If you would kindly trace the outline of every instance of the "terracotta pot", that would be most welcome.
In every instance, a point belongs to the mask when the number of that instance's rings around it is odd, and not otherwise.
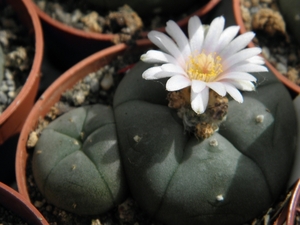
[[[113,45],[114,34],[103,34],[83,31],[66,25],[52,18],[37,6],[35,6],[36,11],[41,19],[45,34],[46,43],[48,44],[49,48],[49,53],[52,57],[57,65],[59,67],[63,70],[67,69],[84,58],[96,52],[105,48]],[[190,15],[176,22],[182,27],[186,26],[189,18],[194,15],[197,15],[201,17],[205,15],[215,7],[221,0],[210,0],[207,4]],[[147,35],[147,32],[143,32],[142,36],[144,39]],[[162,27],[157,29],[164,32],[164,27]]]
[[[27,200],[19,193],[10,187],[0,182],[0,204],[4,207],[10,210],[18,216],[24,220],[24,222],[37,225],[47,225],[48,223],[39,211]]]
[[[268,67],[283,84],[293,91],[297,93],[300,93],[300,86],[297,85],[291,81],[276,69],[269,61],[265,60],[265,63]],[[244,33],[247,32],[243,21],[240,7],[241,1],[239,0],[233,0],[233,9],[236,22],[240,27],[240,33]],[[252,42],[250,42],[248,46],[249,47],[253,47],[256,45]]]
[[[286,225],[291,225],[295,224],[297,214],[296,216],[296,214],[300,212],[299,203],[300,205],[300,182],[299,178],[294,187],[293,193],[291,198],[288,210],[286,220]]]
[[[292,225],[296,224],[296,218],[300,212],[300,179],[298,179],[293,186],[291,193],[290,199],[286,202],[285,203],[283,208],[273,225],[284,225],[282,224],[288,225]]]
[[[26,165],[28,157],[28,154],[26,146],[30,132],[34,130],[39,121],[39,118],[43,118],[50,110],[53,105],[60,100],[61,94],[76,84],[81,79],[90,73],[95,71],[108,64],[119,55],[130,48],[124,44],[118,44],[98,52],[79,62],[64,73],[54,82],[46,90],[37,101],[31,111],[24,125],[19,138],[17,148],[15,165],[16,167],[16,179],[19,192],[28,200],[30,200],[26,182]],[[139,52],[141,48],[148,49],[153,46],[146,40],[139,40],[137,43],[138,48],[136,48]],[[130,49],[130,51],[134,51],[134,49]]]
[[[10,137],[14,135],[19,133],[28,114],[34,103],[38,89],[40,80],[40,75],[43,53],[44,42],[43,41],[43,35],[41,26],[39,18],[31,1],[32,0],[13,1],[15,0],[7,0],[6,2],[11,5],[17,13],[20,18],[20,21],[24,22],[24,25],[28,26],[28,35],[33,35],[35,39],[35,53],[31,70],[25,83],[22,89],[15,99],[1,115],[0,118],[0,144],[1,144]]]

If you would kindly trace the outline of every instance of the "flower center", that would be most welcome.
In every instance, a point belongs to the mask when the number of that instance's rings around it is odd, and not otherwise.
[[[214,80],[223,70],[222,71],[221,57],[213,53],[208,54],[208,55],[204,53],[200,53],[200,54],[194,56],[190,56],[190,58],[187,63],[187,70],[186,70],[190,78],[190,79],[199,80],[206,82],[210,82]]]

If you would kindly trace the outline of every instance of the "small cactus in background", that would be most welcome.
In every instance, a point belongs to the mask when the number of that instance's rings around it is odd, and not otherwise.
[[[289,29],[293,35],[294,35],[296,40],[300,43],[300,0],[277,0],[280,11],[282,14],[285,20],[288,31]]]
[[[127,190],[120,161],[114,120],[111,108],[103,105],[91,105],[72,110],[58,118],[47,126],[42,133],[35,148],[33,159],[33,174],[38,187],[49,202],[65,210],[82,215],[102,214],[125,199]]]

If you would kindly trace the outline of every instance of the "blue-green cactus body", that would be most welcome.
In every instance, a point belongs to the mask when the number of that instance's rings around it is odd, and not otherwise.
[[[33,159],[33,174],[37,185],[48,201],[63,209],[82,215],[88,214],[89,215],[103,213],[120,203],[126,196],[127,190],[120,161],[116,136],[115,124],[111,107],[99,105],[93,105],[75,109],[63,115],[48,125],[43,131],[35,148]]]
[[[221,126],[219,131],[209,138],[202,141],[189,134],[185,134],[182,122],[178,118],[175,111],[167,107],[164,80],[154,81],[143,80],[141,75],[151,64],[138,63],[126,76],[118,87],[114,102],[114,109],[121,156],[131,193],[141,207],[151,216],[168,224],[185,225],[202,224],[211,225],[242,224],[260,215],[270,207],[284,189],[292,164],[297,132],[296,127],[296,118],[292,102],[289,94],[280,82],[270,73],[258,74],[258,86],[256,92],[243,93],[245,101],[241,104],[230,100],[227,119]]]

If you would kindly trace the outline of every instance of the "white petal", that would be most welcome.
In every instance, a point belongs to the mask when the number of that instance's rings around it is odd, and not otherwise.
[[[156,74],[162,71],[161,67],[159,66],[155,67],[152,67],[148,69],[143,72],[142,77],[147,80],[149,80],[158,79],[155,77],[155,73]]]
[[[198,80],[192,80],[191,87],[193,92],[198,93],[202,91],[206,86],[206,83],[202,81]]]
[[[235,100],[240,103],[244,102],[243,101],[243,97],[241,93],[237,90],[237,88],[232,85],[228,83],[224,83],[225,88],[228,94]]]
[[[264,64],[265,62],[263,57],[256,55],[258,56],[254,56],[248,59],[247,58],[247,62],[249,62],[255,64]]]
[[[172,39],[165,34],[157,31],[150,31],[148,34],[148,38],[158,47],[162,50],[171,55],[178,61],[181,66],[183,66],[185,62],[183,56],[177,46]]]
[[[171,20],[167,22],[166,31],[175,41],[177,44],[185,59],[189,58],[188,57],[191,53],[189,42],[186,36],[180,28],[174,21]]]
[[[198,114],[203,114],[206,109],[208,103],[209,95],[209,90],[208,88],[204,88],[202,92],[198,93],[191,91],[191,106],[194,111]]]
[[[169,71],[163,71],[161,67],[159,66],[156,67],[152,67],[148,69],[143,72],[142,77],[147,80],[152,80],[164,78],[174,76],[179,74]]]
[[[160,72],[159,72],[155,74],[153,79],[159,79],[163,78],[175,76],[180,74],[172,72],[166,71],[162,71]]]
[[[172,64],[168,63],[169,64],[163,64],[161,67],[162,70],[165,71],[176,73],[181,74],[187,76],[186,72],[183,69],[183,68],[177,65]]]
[[[221,96],[225,96],[226,95],[226,91],[224,85],[220,82],[210,82],[206,84],[206,85],[217,93]]]
[[[216,80],[217,81],[221,81],[225,79],[231,79],[244,80],[256,82],[257,79],[252,75],[248,73],[244,72],[228,72],[230,73],[225,73],[220,75]]]
[[[169,91],[176,91],[182,89],[191,85],[191,81],[186,77],[181,75],[174,75],[176,76],[172,76],[167,82],[166,85],[166,89]]]
[[[190,18],[188,24],[188,33],[189,35],[191,52],[197,54],[201,52],[204,38],[204,32],[203,27],[200,20],[198,16],[194,16]]]
[[[231,80],[227,79],[229,80],[224,80],[223,82],[229,83],[236,87],[237,88],[243,91],[254,91],[255,89],[255,87],[253,83],[249,81],[241,80]]]
[[[210,23],[209,29],[205,38],[203,46],[203,51],[208,54],[215,51],[216,47],[217,47],[219,38],[224,28],[225,20],[223,16],[221,16],[216,18]]]
[[[247,48],[242,50],[227,58],[226,57],[222,63],[223,65],[223,70],[225,71],[233,65],[250,58],[261,53],[261,48],[257,47],[252,47],[254,48]]]
[[[247,46],[252,39],[254,38],[255,34],[254,32],[247,32],[237,37],[221,51],[219,55],[222,57],[220,58],[225,58],[229,57]]]
[[[178,64],[177,60],[172,56],[163,52],[155,50],[150,50],[145,53],[147,54],[143,54],[141,57],[141,60],[148,63],[169,63]]]
[[[215,51],[217,52],[221,52],[233,39],[237,34],[240,28],[238,27],[240,26],[230,26],[225,29],[220,36],[218,44],[218,46]]]
[[[236,64],[229,68],[230,69],[226,72],[267,72],[268,70],[265,66],[249,63],[241,63],[243,64],[237,63],[239,64]]]

